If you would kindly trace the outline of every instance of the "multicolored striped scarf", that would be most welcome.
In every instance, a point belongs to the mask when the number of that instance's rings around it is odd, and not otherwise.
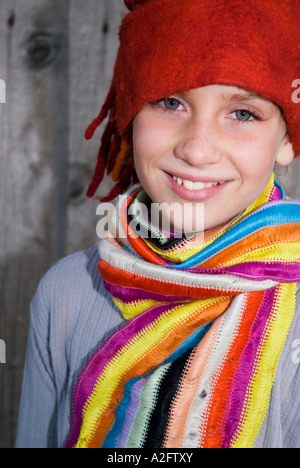
[[[128,206],[138,202],[143,193],[141,188],[136,188],[128,194],[117,207],[119,226],[116,240],[112,237],[101,241],[99,267],[106,288],[127,320],[126,324],[115,332],[91,358],[80,375],[74,391],[73,402],[72,427],[66,447],[141,448],[252,447],[266,415],[279,357],[285,343],[295,312],[297,284],[300,280],[300,202],[287,199],[282,188],[272,177],[267,188],[258,200],[209,239],[199,244],[197,236],[181,239],[165,239],[163,233],[155,233],[155,239],[137,236],[129,223]],[[121,240],[120,229],[128,234]]]

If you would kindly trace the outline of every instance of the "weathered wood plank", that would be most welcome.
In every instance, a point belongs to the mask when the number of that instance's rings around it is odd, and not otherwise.
[[[68,52],[67,41],[69,2],[57,0],[40,0],[36,1],[20,0],[2,0],[1,4],[0,25],[0,77],[7,82],[6,104],[1,109],[1,128],[0,217],[2,221],[0,227],[0,338],[6,342],[6,364],[0,367],[0,393],[1,447],[13,446],[18,410],[18,404],[28,329],[29,305],[39,280],[52,263],[65,254],[66,220],[68,132]]]
[[[6,344],[6,364],[0,366],[0,447],[13,447],[15,434],[29,320],[29,305],[41,277],[53,263],[67,254],[87,247],[98,241],[95,234],[96,222],[96,203],[86,199],[85,193],[94,168],[101,131],[89,145],[83,138],[85,128],[98,112],[107,92],[112,73],[118,42],[117,31],[125,10],[123,0],[0,0],[0,79],[5,80],[7,87],[7,103],[0,106],[0,214],[2,222],[0,228],[0,337]]]
[[[101,135],[103,130],[103,126],[97,131],[94,138],[88,142],[84,139],[85,129],[98,114],[107,94],[112,77],[114,64],[118,46],[118,31],[122,18],[127,10],[122,0],[101,1],[97,0],[87,0],[83,9],[81,0],[72,0],[70,4],[69,27],[69,77],[70,81],[69,94],[70,98],[69,103],[69,192],[68,215],[67,248],[69,253],[91,245],[99,241],[96,237],[96,211],[97,201],[88,199],[85,194],[93,173]]]
[[[292,198],[296,198],[300,199],[300,156],[294,160],[288,167],[280,167],[276,168],[275,173],[276,179],[284,188],[288,196]]]

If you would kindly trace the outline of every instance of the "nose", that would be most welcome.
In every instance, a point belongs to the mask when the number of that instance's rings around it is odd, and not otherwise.
[[[212,129],[202,125],[197,124],[191,124],[186,127],[179,136],[178,140],[174,150],[175,157],[182,160],[192,166],[199,166],[207,164],[215,164],[221,159],[221,151],[219,145],[219,139],[217,136],[217,132]]]

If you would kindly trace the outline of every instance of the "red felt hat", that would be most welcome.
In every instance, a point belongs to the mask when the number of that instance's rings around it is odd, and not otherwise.
[[[300,106],[292,96],[295,91],[292,86],[296,79],[300,79],[300,0],[294,0],[198,0],[124,0],[131,11],[124,19],[120,29],[120,45],[110,91],[100,114],[87,130],[86,137],[90,139],[98,126],[109,113],[109,123],[104,133],[95,174],[87,194],[92,197],[103,177],[105,167],[110,172],[115,166],[115,178],[118,187],[106,199],[111,199],[131,183],[134,168],[126,162],[124,144],[132,120],[145,104],[173,94],[212,84],[220,84],[241,87],[261,95],[276,103],[282,108],[296,157],[300,154]]]

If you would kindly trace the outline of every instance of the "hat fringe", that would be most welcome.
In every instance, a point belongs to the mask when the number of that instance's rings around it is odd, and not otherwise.
[[[124,191],[137,180],[133,173],[132,169],[133,168],[129,166],[125,166],[123,171],[117,184],[113,187],[108,195],[103,197],[95,197],[101,202],[108,202],[112,200],[122,193]]]
[[[112,177],[113,181],[118,183],[112,189],[108,195],[102,198],[96,196],[101,202],[112,200],[124,190],[128,188],[132,182],[136,180],[132,164],[128,164],[128,156],[131,150],[130,144],[122,138],[122,136],[118,133],[115,118],[115,93],[112,86],[105,102],[98,116],[89,126],[86,131],[85,136],[88,140],[92,138],[96,130],[107,116],[109,113],[109,120],[102,137],[100,146],[97,157],[97,162],[93,177],[86,193],[87,197],[92,198],[103,179],[106,170],[108,175],[112,173]]]
[[[86,140],[90,140],[93,136],[96,130],[101,124],[108,114],[110,109],[114,108],[115,96],[115,92],[113,86],[111,86],[105,102],[99,114],[88,127],[86,130],[85,135]]]

